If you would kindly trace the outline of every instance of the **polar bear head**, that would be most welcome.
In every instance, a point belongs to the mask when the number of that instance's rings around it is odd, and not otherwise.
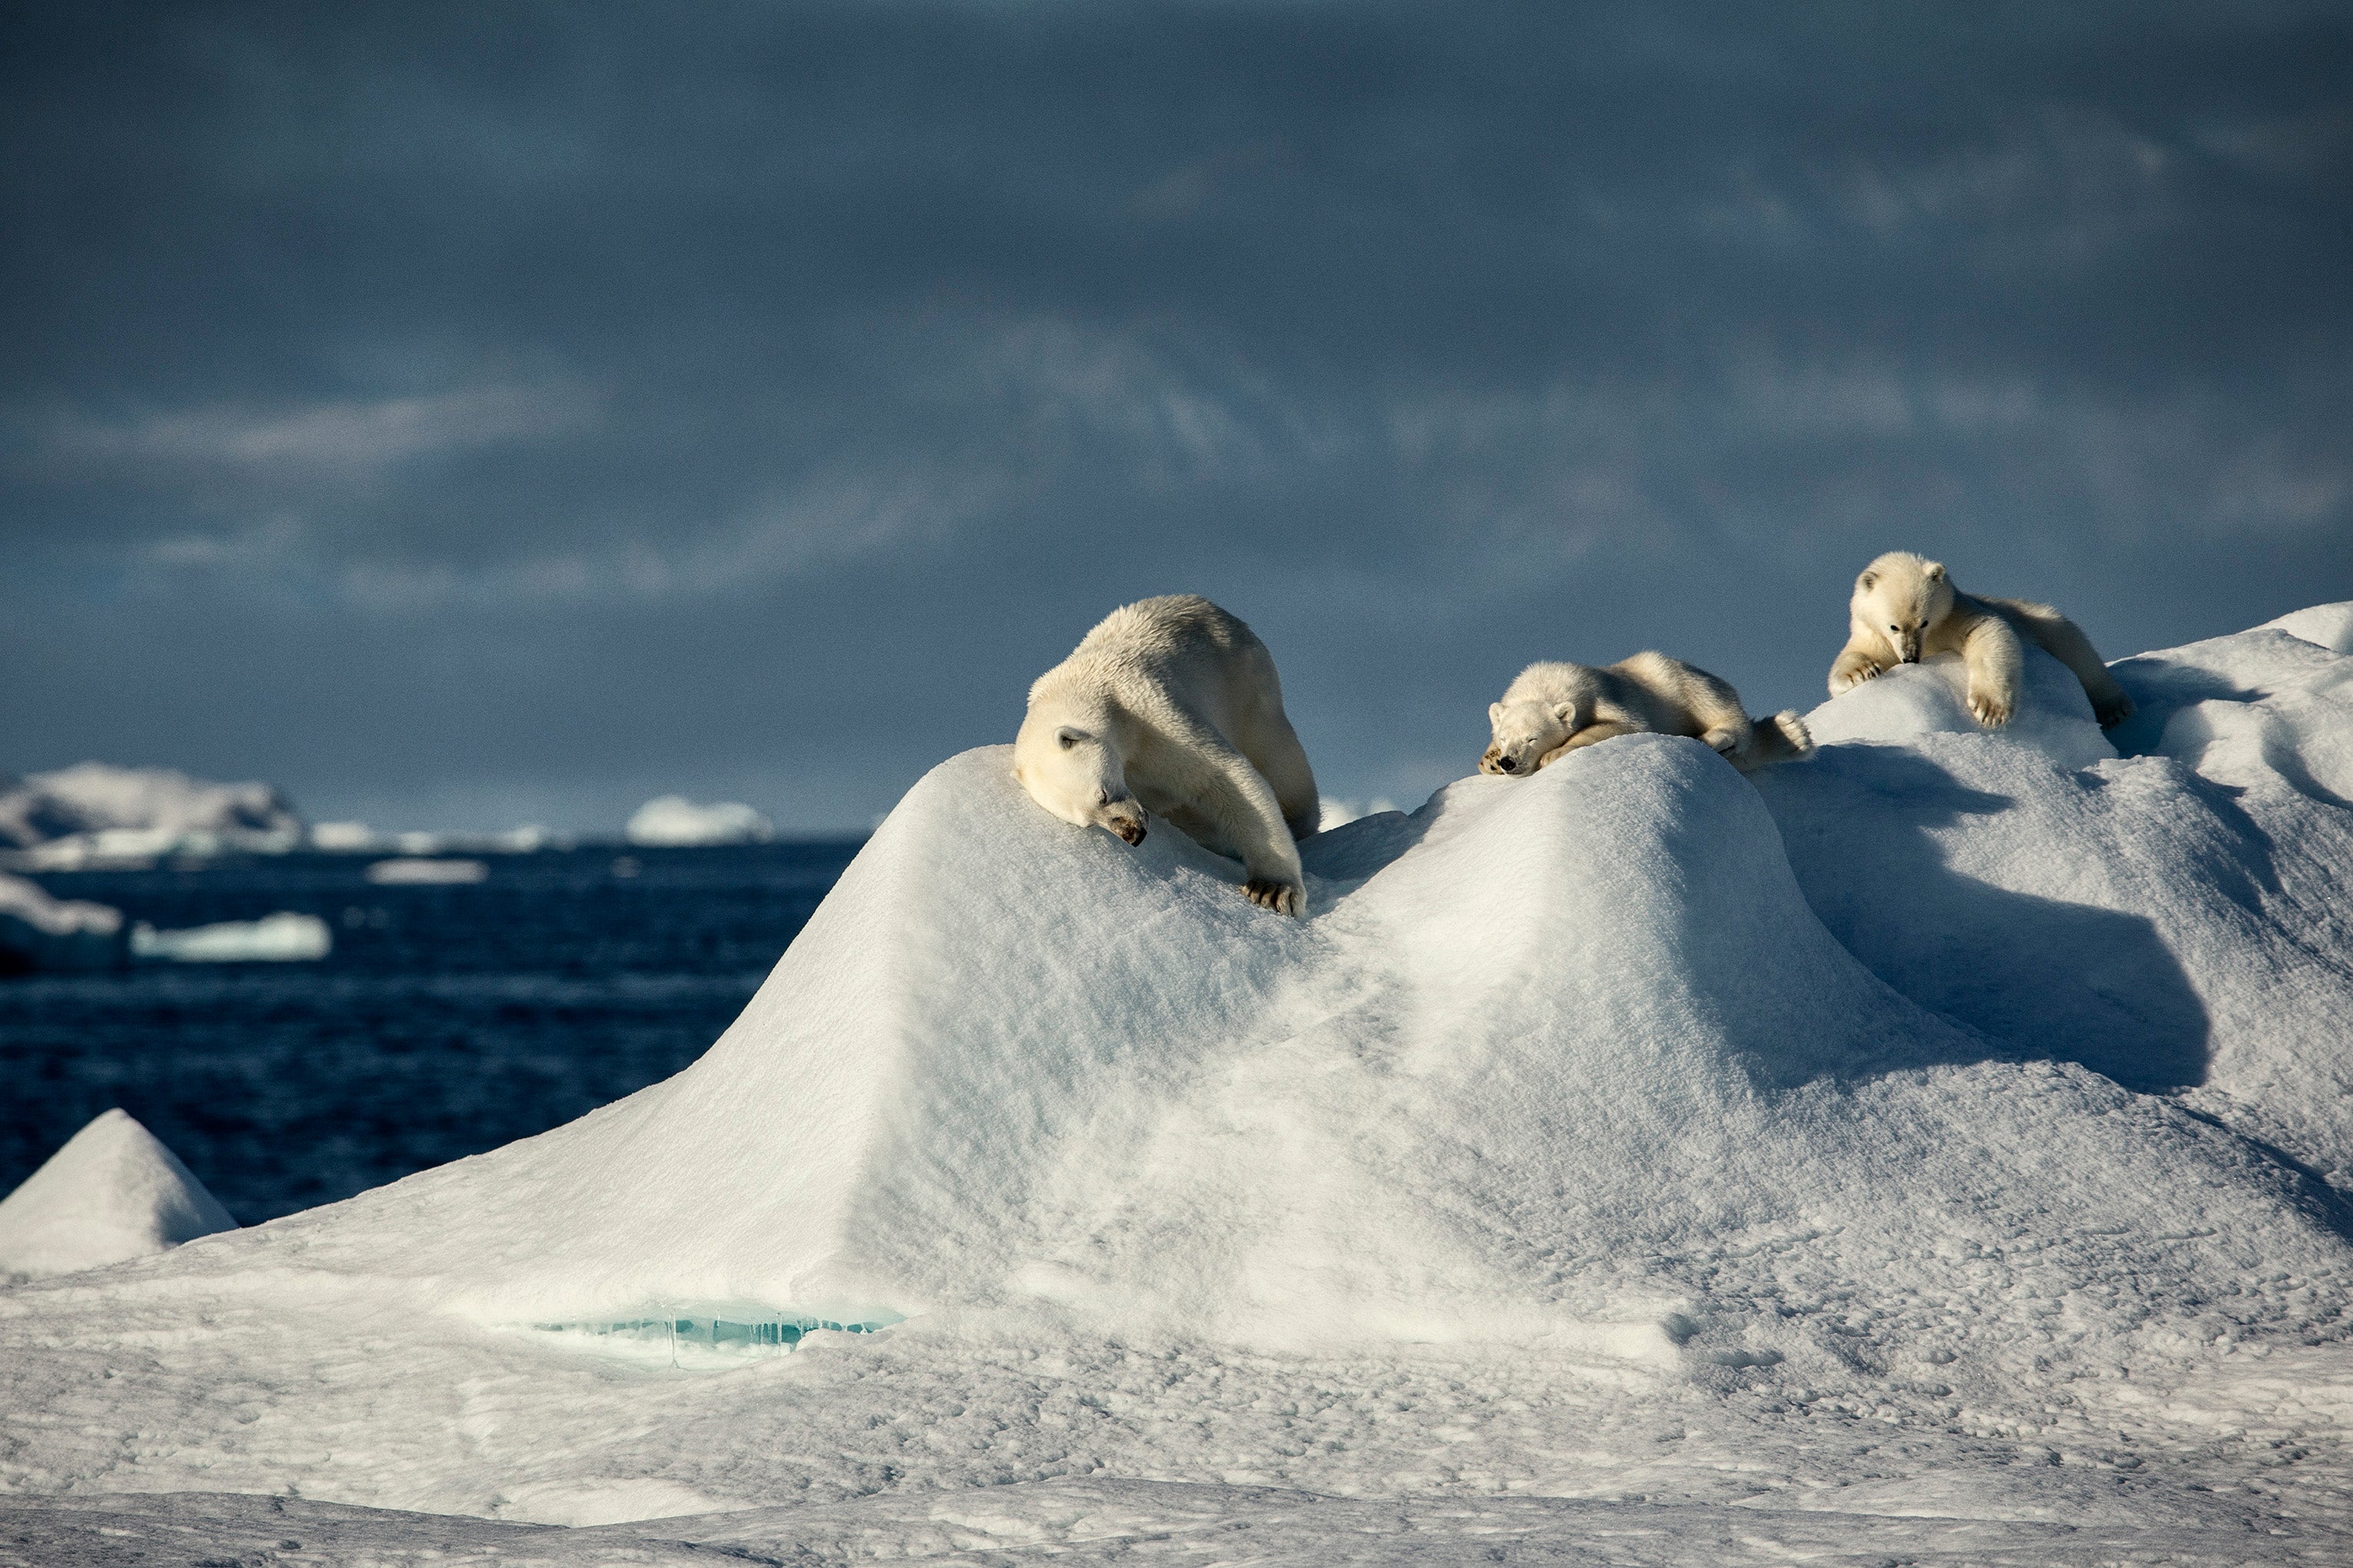
[[[1917,663],[1922,656],[1923,642],[1929,629],[1952,612],[1954,592],[1944,565],[1907,552],[1889,552],[1873,560],[1858,577],[1850,605],[1853,628],[1883,639],[1903,663]]]
[[[1576,728],[1577,711],[1573,702],[1523,699],[1492,703],[1489,710],[1493,739],[1480,761],[1481,772],[1494,775],[1525,776],[1536,771],[1541,758],[1567,740]]]
[[[1052,712],[1033,710],[1016,737],[1015,775],[1034,800],[1054,816],[1079,826],[1102,826],[1134,847],[1145,837],[1145,814],[1126,783],[1123,758],[1107,732],[1109,726],[1059,722]]]

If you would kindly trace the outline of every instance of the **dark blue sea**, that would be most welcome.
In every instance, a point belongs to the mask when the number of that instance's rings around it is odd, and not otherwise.
[[[549,1129],[682,1069],[731,1023],[861,845],[857,840],[693,849],[589,848],[484,857],[486,881],[459,886],[371,886],[364,856],[316,855],[223,859],[188,868],[36,875],[57,897],[100,900],[162,930],[256,919],[281,909],[320,915],[333,928],[333,951],[317,963],[142,963],[118,973],[0,978],[0,1194],[11,1189],[93,1116],[119,1104],[162,1139],[244,1224],[278,1217]]]

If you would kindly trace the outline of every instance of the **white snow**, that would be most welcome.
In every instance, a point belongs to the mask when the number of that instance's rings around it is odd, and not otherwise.
[[[368,883],[382,885],[459,885],[477,883],[486,880],[490,870],[483,861],[469,858],[438,858],[406,857],[377,861],[367,867],[364,875]]]
[[[648,801],[631,816],[624,831],[628,843],[642,847],[690,847],[765,842],[774,837],[773,824],[750,806],[738,803],[699,805],[679,795],[665,795]]]
[[[885,821],[734,1026],[687,1072],[541,1137],[125,1271],[0,1296],[0,1400],[30,1435],[0,1458],[0,1489],[30,1494],[242,1490],[490,1519],[653,1525],[531,1540],[554,1562],[731,1548],[828,1562],[961,1553],[1161,1551],[1286,1563],[1470,1561],[1494,1545],[1542,1563],[2341,1561],[2352,1551],[2353,816],[2342,789],[2351,660],[2297,633],[2262,628],[2119,664],[2142,713],[2104,738],[2066,673],[2033,654],[2024,712],[1997,733],[1966,717],[1950,665],[1902,668],[1812,713],[1818,757],[1745,780],[1694,741],[1613,739],[1527,779],[1463,779],[1413,815],[1370,815],[1303,843],[1314,918],[1271,919],[1239,896],[1236,868],[1160,830],[1134,850],[1036,811],[992,747],[944,763]],[[766,1345],[723,1324],[893,1323]],[[394,1545],[427,1528],[368,1515],[335,1524]],[[224,1504],[188,1500],[227,1540],[258,1524]],[[649,1324],[685,1321],[689,1353],[649,1350]],[[116,1500],[122,1530],[161,1505]],[[80,1529],[48,1504],[31,1529]]]
[[[0,843],[16,847],[23,862],[36,868],[70,869],[91,864],[145,859],[174,851],[213,853],[226,847],[272,853],[298,848],[306,836],[302,822],[276,790],[261,783],[219,784],[197,780],[172,769],[120,767],[90,761],[61,770],[0,781]]]
[[[165,1250],[195,1238],[237,1228],[235,1220],[174,1154],[136,1120],[116,1108],[94,1119],[0,1203],[0,1279],[16,1281],[98,1268]]]
[[[326,922],[316,915],[295,911],[279,911],[252,921],[225,921],[195,928],[159,931],[142,921],[133,927],[129,946],[133,957],[185,962],[297,962],[322,959],[332,951],[332,933]]]

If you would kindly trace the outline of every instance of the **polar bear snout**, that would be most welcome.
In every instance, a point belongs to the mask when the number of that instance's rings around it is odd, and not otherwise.
[[[1097,815],[1098,823],[1131,847],[1140,845],[1146,836],[1145,815],[1138,803],[1131,797],[1118,800],[1107,800],[1100,805]]]

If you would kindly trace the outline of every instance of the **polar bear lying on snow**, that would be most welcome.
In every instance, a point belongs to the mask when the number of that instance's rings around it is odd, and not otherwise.
[[[1803,721],[1793,710],[1752,721],[1732,686],[1706,671],[1657,652],[1644,651],[1608,667],[1543,661],[1525,668],[1489,711],[1493,740],[1478,764],[1486,773],[1522,776],[1534,773],[1569,751],[1624,733],[1651,732],[1697,737],[1744,772],[1810,754],[1815,745]]]
[[[2066,665],[2082,683],[2101,728],[2111,728],[2131,716],[2135,708],[2081,629],[2050,605],[2010,599],[1970,596],[1955,589],[1944,565],[1906,552],[1890,552],[1874,559],[1857,579],[1851,601],[1851,636],[1828,675],[1833,698],[1897,665],[1948,653],[1959,655],[1968,664],[1967,700],[1979,722],[1991,729],[2007,723],[2016,708],[2022,672],[2023,641],[2034,643]]]
[[[1158,815],[1211,851],[1238,858],[1246,870],[1245,894],[1256,904],[1297,917],[1305,914],[1304,879],[1293,840],[1315,831],[1321,808],[1312,769],[1283,710],[1279,680],[1270,653],[1245,624],[1200,596],[1154,597],[1115,610],[1085,636],[1071,657],[1035,681],[1015,747],[1015,775],[1041,807],[1074,826],[1101,826],[1134,846],[1145,836],[1145,812]]]

